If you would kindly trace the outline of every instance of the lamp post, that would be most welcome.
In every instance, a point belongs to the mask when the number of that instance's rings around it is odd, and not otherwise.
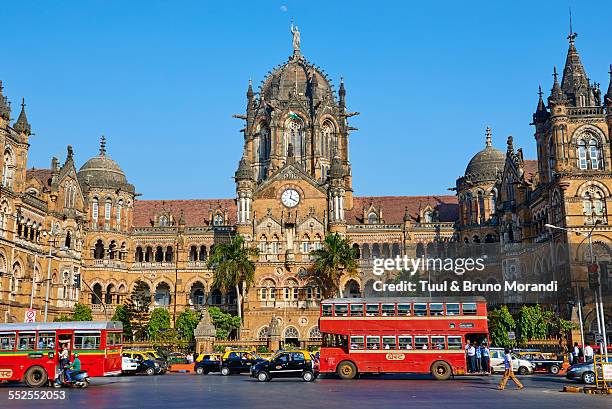
[[[54,241],[54,234],[59,233],[59,231],[56,231],[56,226],[52,222],[51,230],[49,234],[49,248],[47,260],[48,260],[47,277],[44,314],[44,322],[47,322],[48,316],[48,308],[50,292],[51,272],[52,250],[53,245]]]
[[[597,324],[598,324],[598,331],[602,336],[600,346],[607,360],[608,355],[607,348],[607,340],[605,324],[605,316],[600,281],[598,277],[597,289],[594,289]],[[592,235],[595,229],[600,222],[598,219],[588,233],[586,233],[572,229],[555,226],[551,224],[545,224],[545,227],[574,233],[578,236],[584,237],[588,239],[589,246],[590,260],[592,266],[595,262],[592,240]],[[581,332],[582,330],[582,318],[581,320]],[[579,312],[580,310],[580,302],[579,304]],[[583,334],[581,334],[583,338],[584,341],[584,338]]]

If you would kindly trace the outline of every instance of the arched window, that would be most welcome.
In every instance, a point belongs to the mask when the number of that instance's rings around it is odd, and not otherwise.
[[[95,227],[97,226],[97,222],[99,217],[99,202],[97,198],[94,198],[92,202],[92,221]]]
[[[66,234],[64,246],[67,248],[71,248],[72,243],[71,236],[71,232],[69,231],[68,230]]]
[[[305,154],[304,134],[303,125],[301,118],[297,115],[293,114],[291,118],[285,123],[284,139],[285,141],[284,152],[285,156],[288,152],[289,144],[292,144],[293,148],[293,153],[296,159],[297,160],[301,159]]]
[[[15,165],[11,151],[7,149],[4,153],[3,158],[4,159],[2,173],[2,186],[9,188],[12,188],[14,175]]]
[[[105,211],[104,216],[106,221],[110,221],[111,217],[111,214],[112,204],[110,199],[107,199],[105,203]]]
[[[123,205],[123,200],[120,199],[118,202],[116,210],[116,220],[117,228],[121,228],[122,213]]]
[[[368,216],[368,223],[371,224],[377,224],[378,222],[378,217],[376,213],[374,212],[370,212]]]
[[[601,167],[599,166],[600,160],[600,153],[597,141],[595,138],[592,138],[589,143],[589,153],[591,165],[592,170],[593,169],[598,169]]]
[[[155,262],[162,262],[163,260],[163,249],[161,246],[157,246],[156,248],[155,257]]]
[[[262,286],[260,290],[260,298],[262,301],[271,300],[269,301],[274,301],[276,295],[275,282],[271,279],[265,279],[262,284]]]
[[[359,244],[355,243],[352,246],[355,260],[356,259],[360,259],[361,255]]]
[[[335,154],[337,148],[336,144],[335,129],[334,125],[331,121],[327,120],[323,124],[321,130],[321,156],[325,157],[331,161]]]
[[[210,298],[210,304],[213,305],[218,305],[222,304],[222,294],[220,290],[215,288],[211,293]]]
[[[261,340],[266,340],[269,336],[269,326],[263,326],[258,332],[258,339]]]
[[[429,211],[424,212],[424,223],[432,223],[433,221],[433,215],[432,211],[428,210]]]
[[[192,285],[190,293],[190,300],[192,305],[203,305],[205,302],[205,293],[204,286],[202,282],[197,281]]]
[[[191,247],[190,245],[189,260],[192,261],[196,261],[197,259],[197,246],[193,245]]]
[[[143,247],[138,246],[136,249],[135,257],[135,261],[138,262],[143,262],[144,260],[144,254],[142,248]]]
[[[151,246],[147,246],[146,248],[145,257],[145,262],[151,262],[153,259],[153,251]]]
[[[114,297],[113,297],[115,292],[115,288],[113,284],[109,284],[106,291],[104,300],[105,304],[112,304],[113,302]]]
[[[168,284],[164,282],[158,284],[155,290],[155,305],[162,306],[166,306],[170,305],[171,297],[170,292],[170,288]]]
[[[92,289],[94,289],[93,290],[91,302],[93,304],[98,305],[102,303],[102,287],[99,283],[95,283]]]
[[[165,254],[165,261],[168,262],[173,262],[173,247],[171,246],[167,246]]]
[[[284,290],[285,300],[297,300],[299,296],[299,289],[297,281],[293,279],[288,279],[286,282],[286,286],[287,286]]]
[[[203,246],[200,246],[199,259],[199,261],[205,261],[207,258],[207,248],[205,245],[201,245]],[[212,251],[212,248],[211,249]]]
[[[594,170],[603,169],[603,160],[601,148],[597,138],[589,134],[587,134],[579,139],[577,142],[577,154],[578,168],[582,170],[592,169]]]
[[[163,215],[158,217],[158,226],[163,227],[169,226],[169,221],[167,216]]]
[[[585,217],[585,224],[595,224],[596,222],[607,223],[606,214],[607,216],[605,196],[603,192],[596,186],[592,185],[586,191],[583,195],[583,210]]]
[[[319,329],[318,326],[314,326],[316,327],[311,328],[309,332],[309,338],[312,339],[319,339],[322,337]]]
[[[100,239],[98,239],[95,244],[94,249],[94,259],[104,259],[105,253],[105,247],[103,241]]]
[[[286,343],[290,340],[298,340],[299,338],[299,332],[295,327],[291,326],[290,326],[286,328],[284,332],[284,337]]]
[[[220,214],[216,214],[214,217],[213,221],[213,225],[216,226],[220,226],[224,225],[224,219],[222,215]]]
[[[112,240],[109,245],[108,252],[109,256],[109,260],[110,258],[112,260],[116,258],[117,249],[117,245],[115,241],[113,240]]]

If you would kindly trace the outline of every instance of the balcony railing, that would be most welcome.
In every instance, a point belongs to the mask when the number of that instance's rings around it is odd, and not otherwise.
[[[122,269],[126,268],[126,263],[123,261],[114,260],[106,259],[94,259],[93,262],[93,266],[96,267],[118,268]]]
[[[568,107],[568,115],[571,116],[599,116],[603,115],[604,111],[603,112],[603,107]]]

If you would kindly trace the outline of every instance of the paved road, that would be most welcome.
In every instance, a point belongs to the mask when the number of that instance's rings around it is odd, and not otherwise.
[[[486,407],[498,409],[531,408],[545,409],[576,408],[586,407],[593,409],[612,407],[612,396],[576,394],[559,392],[567,382],[562,377],[542,376],[529,376],[521,378],[527,388],[517,391],[512,384],[506,391],[499,391],[495,388],[501,376],[477,377],[462,377],[451,381],[441,382],[418,376],[376,376],[350,381],[328,378],[319,379],[312,383],[305,383],[300,380],[274,380],[268,383],[261,383],[244,375],[225,377],[218,375],[167,374],[153,377],[139,376],[95,379],[87,390],[66,389],[66,401],[36,400],[24,401],[8,400],[10,390],[27,391],[31,389],[18,385],[0,385],[0,407],[13,408],[35,408],[39,409],[63,407],[101,409],[144,408],[148,409],[165,408],[194,408],[198,407],[266,409],[275,408],[324,408],[376,409],[389,408],[482,409]]]

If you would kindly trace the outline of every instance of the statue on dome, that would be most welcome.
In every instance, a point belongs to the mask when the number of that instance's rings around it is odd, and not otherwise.
[[[293,36],[293,45],[294,53],[299,53],[300,49],[300,33],[296,24],[295,27],[292,21],[291,26],[291,32]]]

